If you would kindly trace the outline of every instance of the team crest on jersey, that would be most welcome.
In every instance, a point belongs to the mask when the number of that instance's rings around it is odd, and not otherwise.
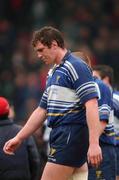
[[[49,155],[52,156],[55,154],[56,150],[57,149],[51,148],[50,151]]]
[[[56,84],[60,83],[59,82],[60,77],[59,74],[56,78]]]
[[[102,171],[100,170],[96,170],[96,175],[97,179],[101,179],[100,178],[102,179]]]

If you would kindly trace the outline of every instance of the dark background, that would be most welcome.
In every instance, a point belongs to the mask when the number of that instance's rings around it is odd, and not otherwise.
[[[37,105],[41,97],[43,91],[45,87],[45,81],[48,68],[41,64],[35,56],[31,48],[30,43],[33,31],[42,27],[46,25],[51,25],[55,27],[60,29],[63,33],[67,43],[67,47],[72,51],[81,50],[87,51],[91,56],[93,61],[93,65],[98,64],[106,64],[111,66],[114,70],[114,75],[115,79],[114,83],[116,88],[119,89],[119,67],[118,63],[119,55],[119,1],[117,0],[55,0],[0,0],[0,96],[6,96],[14,106],[16,114],[16,122],[20,122],[25,120]]]

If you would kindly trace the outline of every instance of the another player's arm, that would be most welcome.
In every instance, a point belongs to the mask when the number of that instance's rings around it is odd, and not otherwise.
[[[105,130],[107,123],[108,125],[107,120],[102,120],[104,121],[100,121],[100,136],[104,131]]]

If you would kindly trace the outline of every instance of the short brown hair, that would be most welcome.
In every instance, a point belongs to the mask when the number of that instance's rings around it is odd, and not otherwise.
[[[107,76],[109,79],[110,84],[112,85],[113,83],[113,79],[114,73],[112,67],[109,67],[111,66],[100,64],[102,65],[97,65],[93,67],[94,72],[95,71],[99,71],[97,72],[99,73],[102,80]]]
[[[65,46],[64,41],[64,39],[62,33],[57,29],[53,27],[49,26],[46,26],[44,27],[39,30],[34,32],[33,35],[32,41],[32,45],[34,48],[39,40],[43,45],[49,46],[48,47],[50,48],[53,41],[54,40],[57,42],[58,46],[62,48],[63,50]]]
[[[84,61],[91,67],[91,62],[90,58],[86,53],[79,51],[75,52],[72,52],[73,56],[74,54],[75,56],[80,58]]]

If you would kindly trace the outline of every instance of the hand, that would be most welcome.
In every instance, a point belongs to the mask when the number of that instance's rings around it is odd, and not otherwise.
[[[89,163],[94,167],[98,167],[100,164],[102,160],[102,152],[100,146],[97,144],[91,144],[89,147],[87,157],[88,155],[88,163]]]
[[[3,148],[3,150],[6,154],[13,155],[14,155],[15,150],[19,147],[22,141],[21,140],[17,138],[17,136],[13,138],[6,142]]]

